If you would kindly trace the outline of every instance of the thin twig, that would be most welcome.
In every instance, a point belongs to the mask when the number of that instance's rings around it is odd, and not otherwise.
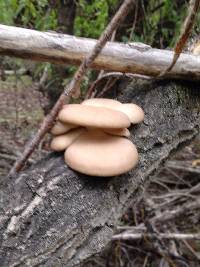
[[[93,97],[94,92],[93,94],[93,92],[95,88],[95,86],[93,86],[94,82],[92,84],[87,91],[86,96],[85,94],[85,99],[87,99]],[[97,79],[95,80],[99,80],[103,75],[104,77],[105,70],[101,70],[98,75]],[[114,32],[113,32],[111,37],[110,40],[110,41],[114,41],[115,39],[117,28],[116,28]]]
[[[194,24],[196,15],[198,11],[200,4],[200,0],[190,0],[189,4],[189,8],[188,15],[185,20],[180,36],[177,43],[176,44],[174,50],[174,54],[172,62],[170,66],[163,72],[158,77],[165,76],[166,73],[172,70],[184,48],[185,45],[189,37],[192,30],[192,28]]]
[[[171,210],[167,210],[152,218],[151,221],[153,223],[157,223],[166,222],[168,221],[176,218],[183,214],[186,214],[186,212],[200,208],[200,199],[196,199],[196,200],[191,202],[187,202],[181,206],[176,208],[176,209]]]
[[[166,167],[171,168],[175,170],[180,170],[186,172],[190,172],[200,174],[200,169],[199,165],[198,167],[193,167],[192,165],[192,161],[187,161],[175,160],[173,161],[169,161],[166,163]]]
[[[197,252],[196,254],[196,252],[189,244],[184,238],[182,241],[181,239],[181,241],[187,248],[195,257],[197,260],[200,260],[200,254],[199,256]]]
[[[113,87],[117,80],[118,82],[119,78],[109,78],[107,82],[105,87],[104,87],[102,91],[100,91],[99,95],[98,93],[96,97],[103,97],[104,94],[112,88],[113,88]]]
[[[146,267],[147,265],[149,256],[147,255],[145,258],[143,265],[143,267]]]
[[[108,73],[107,73],[102,76],[94,81],[90,87],[85,97],[85,99],[91,98],[93,92],[97,86],[103,79],[110,78],[127,78],[134,79],[132,78],[138,79],[142,79],[149,80],[153,79],[152,77],[144,75],[128,73],[114,72],[110,72]]]
[[[135,240],[144,238],[148,238],[153,239],[153,238],[168,239],[185,240],[200,240],[200,234],[191,234],[173,233],[129,233],[125,232],[113,236],[112,239],[113,240]]]
[[[47,132],[50,130],[54,123],[58,113],[62,107],[64,103],[68,103],[73,93],[80,89],[80,84],[86,72],[96,58],[102,50],[110,36],[116,28],[126,16],[130,10],[131,4],[133,4],[133,0],[125,0],[105,30],[100,37],[98,41],[89,55],[85,58],[75,74],[69,85],[66,87],[51,111],[45,118],[42,123],[39,129],[33,138],[26,147],[22,155],[15,163],[8,176],[13,176],[23,168],[27,160],[33,152]]]
[[[185,214],[189,211],[198,209],[200,206],[200,200],[198,199],[194,200],[196,201],[191,202],[187,202],[181,206],[178,207],[174,209],[168,210],[162,211],[164,212],[159,212],[159,214],[157,214],[149,220],[152,224],[159,223],[165,223],[170,220],[172,220],[176,218],[182,216],[180,215]],[[137,226],[129,227],[127,228],[128,230],[122,233],[125,234],[132,234],[133,231],[137,231],[137,235],[138,234],[142,234],[142,230],[143,232],[146,228],[143,222]],[[138,233],[139,230],[140,233]]]

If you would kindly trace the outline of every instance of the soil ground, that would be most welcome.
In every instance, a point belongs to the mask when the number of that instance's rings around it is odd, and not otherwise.
[[[0,149],[0,178],[7,174],[8,171],[12,165],[17,156],[22,152],[26,142],[35,131],[38,127],[43,117],[43,111],[41,106],[43,99],[40,92],[36,90],[29,76],[23,76],[17,79],[15,77],[11,76],[4,81],[0,81]],[[33,155],[33,160],[36,155]],[[38,150],[36,153],[38,157]]]

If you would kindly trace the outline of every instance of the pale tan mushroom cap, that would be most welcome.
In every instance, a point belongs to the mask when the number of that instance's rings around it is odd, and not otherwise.
[[[131,123],[135,124],[140,123],[144,120],[144,113],[142,109],[138,105],[130,103],[131,104],[123,104],[120,106],[116,107],[116,110],[118,110],[125,113],[129,118],[131,122]]]
[[[59,122],[61,121],[57,121],[53,127],[52,126],[51,133],[54,135],[58,135],[66,133],[70,131],[71,129],[76,128],[77,128],[77,125],[70,124]]]
[[[70,131],[65,134],[54,137],[52,141],[50,146],[53,151],[62,151],[64,150],[74,142],[86,129],[81,127],[74,129]]]
[[[85,100],[80,104],[94,106],[100,107],[111,108],[111,109],[120,105],[122,105],[122,103],[118,101],[113,99],[99,98],[93,98]]]
[[[130,103],[131,104],[123,104],[117,100],[100,98],[91,98],[93,99],[88,99],[82,102],[83,105],[87,105],[94,106],[109,108],[111,109],[120,111],[126,114],[129,118],[131,122],[132,123],[134,124],[142,122],[144,119],[144,113],[143,111],[138,105]]]
[[[138,161],[138,153],[136,147],[132,143],[132,142],[125,138],[108,135],[102,132],[97,130],[98,131],[89,131],[82,134],[65,152],[65,162],[73,169],[80,172],[88,175],[97,176],[112,176],[119,175],[128,171],[135,167]]]
[[[126,128],[122,128],[124,129],[102,129],[104,132],[112,135],[121,136],[129,137],[130,135],[130,131]]]
[[[104,128],[125,128],[130,126],[130,121],[129,119],[123,112],[106,108],[86,105],[76,104],[69,104],[64,107],[60,112],[58,118],[63,122],[74,124],[87,127]]]

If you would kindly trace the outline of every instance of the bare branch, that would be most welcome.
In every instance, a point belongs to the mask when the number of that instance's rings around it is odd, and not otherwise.
[[[16,27],[0,25],[0,55],[5,55],[14,56],[31,60],[50,62],[58,64],[69,64],[80,65],[82,61],[92,50],[96,44],[97,40],[47,32],[42,32]],[[90,67],[95,69],[115,72],[139,74],[148,76],[157,77],[161,73],[166,70],[171,63],[173,57],[174,51],[157,49],[151,47],[140,43],[126,43],[108,42],[100,54],[91,65]],[[170,72],[166,73],[165,78],[192,80],[200,81],[200,65],[199,56],[183,53],[180,56],[178,61]]]
[[[117,234],[112,237],[112,240],[135,240],[144,238],[148,238],[152,239],[153,238],[168,239],[185,240],[200,240],[200,234],[192,234],[174,233],[155,233],[157,234],[149,233],[139,233],[125,232],[123,233]]]

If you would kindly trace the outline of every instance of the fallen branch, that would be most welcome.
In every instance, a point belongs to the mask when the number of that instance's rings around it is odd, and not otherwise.
[[[157,234],[149,233],[137,233],[126,232],[118,234],[117,234],[112,237],[112,240],[135,240],[144,238],[154,239],[152,238],[168,239],[185,240],[200,240],[200,234],[191,234],[173,233],[155,233]]]
[[[186,202],[186,203],[171,210],[164,210],[163,212],[159,211],[157,213],[154,217],[150,218],[149,220],[151,224],[166,223],[170,220],[172,220],[182,215],[189,211],[199,209],[200,207],[200,200],[196,199],[195,201],[190,202]],[[140,239],[145,236],[151,238],[151,237],[156,237],[156,235],[154,236],[154,234],[150,233],[143,233],[148,230],[147,229],[143,222],[140,224],[136,226],[131,226],[117,227],[118,230],[125,230],[124,232],[120,234],[114,235],[112,239],[115,240],[119,239],[126,240]],[[196,238],[194,238],[193,234],[187,234],[176,236],[177,234],[160,233],[157,237],[158,238],[159,237],[165,239],[172,239],[172,238],[185,240],[184,239],[200,239],[200,234],[194,234]],[[134,231],[141,232],[139,233],[131,233]],[[184,238],[184,235],[186,236],[188,237]]]
[[[187,214],[185,213],[192,210],[199,209],[200,207],[200,199],[196,199],[195,201],[189,202],[186,203],[181,206],[180,206],[175,209],[171,210],[167,210],[164,212],[159,214],[151,219],[151,223],[161,223],[166,222],[168,221],[176,218],[183,214]]]
[[[131,0],[125,0],[118,11],[115,15],[106,29],[102,34],[98,41],[92,50],[86,58],[85,58],[75,74],[69,85],[66,87],[51,111],[45,118],[36,134],[35,135],[32,140],[30,140],[24,151],[22,155],[15,163],[8,176],[13,176],[23,168],[27,160],[33,152],[40,142],[46,133],[51,129],[59,111],[62,107],[64,103],[68,103],[72,95],[78,90],[79,90],[81,81],[89,67],[90,67],[92,63],[95,59],[100,53],[109,38],[118,25],[123,19],[126,15],[130,9],[130,5],[134,2]]]
[[[79,65],[86,56],[94,47],[97,41],[92,39],[80,38],[68,35],[45,32],[41,32],[22,28],[0,25],[0,54],[14,56],[27,59],[39,61],[46,61],[59,64],[70,64]],[[174,52],[168,50],[154,49],[149,46],[136,43],[128,43],[126,44],[114,42],[108,42],[100,54],[91,65],[91,67],[96,69],[126,73],[141,74],[143,75],[157,77],[162,72],[166,70],[172,61]],[[172,70],[166,74],[166,78],[170,78],[200,81],[200,62],[199,57],[190,54],[182,53],[178,61]]]
[[[198,166],[196,167],[192,165],[192,161],[187,161],[189,162],[185,161],[175,160],[173,161],[169,161],[166,163],[166,167],[171,168],[177,170],[183,171],[185,172],[189,172],[193,173],[200,174],[200,167]]]

